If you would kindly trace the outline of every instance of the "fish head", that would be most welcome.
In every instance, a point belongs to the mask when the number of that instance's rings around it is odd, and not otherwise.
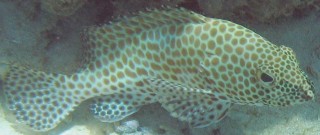
[[[256,67],[255,80],[257,80],[258,94],[262,96],[259,100],[261,104],[271,106],[287,106],[291,105],[298,104],[308,101],[313,100],[314,98],[315,89],[313,84],[306,74],[300,67],[295,54],[292,50],[293,49],[283,46],[280,47],[280,53],[279,57],[275,58],[273,61],[266,64],[261,64]]]

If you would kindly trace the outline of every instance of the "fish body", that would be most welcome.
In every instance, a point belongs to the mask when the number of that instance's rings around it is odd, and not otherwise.
[[[17,120],[28,125],[36,131],[46,131],[52,129],[83,101],[93,99],[90,109],[94,116],[104,122],[111,122],[118,121],[135,112],[143,105],[158,102],[175,117],[188,122],[194,127],[203,127],[219,121],[225,117],[232,104],[252,105],[287,106],[305,102],[314,99],[314,88],[312,83],[300,68],[293,50],[284,46],[277,46],[250,30],[240,25],[224,20],[206,17],[188,10],[167,8],[162,10],[155,10],[139,13],[138,15],[105,25],[90,28],[86,31],[88,43],[86,47],[86,65],[81,71],[71,75],[53,74],[36,71],[16,66],[9,66],[4,79],[4,89],[9,109],[15,112]]]

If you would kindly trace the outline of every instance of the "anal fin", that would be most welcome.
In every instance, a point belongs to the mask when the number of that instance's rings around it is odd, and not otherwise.
[[[172,116],[177,118],[182,121],[186,121],[189,122],[190,126],[198,128],[205,127],[213,123],[217,123],[225,117],[228,111],[232,104],[232,103],[228,101],[226,97],[222,93],[214,92],[206,90],[194,88],[190,88],[182,85],[175,82],[166,81],[161,79],[155,79],[151,80],[151,83],[156,84],[157,91],[161,94],[159,101],[166,110],[169,111]]]
[[[127,93],[129,94],[115,94],[98,97],[93,99],[93,103],[90,105],[90,109],[94,116],[94,117],[103,122],[114,122],[119,121],[136,112],[140,109],[141,106],[152,102],[154,101],[146,100],[144,99],[150,99],[150,95],[147,94],[143,95],[139,94],[139,95],[135,94],[131,94]]]

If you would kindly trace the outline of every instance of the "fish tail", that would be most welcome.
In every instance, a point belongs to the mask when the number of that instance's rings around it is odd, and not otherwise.
[[[65,81],[68,77],[67,75],[57,74],[50,74],[40,71],[36,71],[22,67],[18,66],[6,65],[0,73],[4,74],[2,80],[3,78],[3,87],[6,100],[9,110],[13,111],[18,121],[29,126],[33,129],[37,131],[46,131],[52,129],[72,111],[74,107],[80,103],[80,100],[76,98],[73,98],[71,89],[66,89]]]

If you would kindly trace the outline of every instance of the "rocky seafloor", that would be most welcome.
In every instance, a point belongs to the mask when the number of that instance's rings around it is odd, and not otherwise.
[[[273,134],[282,135],[316,135],[320,134],[319,74],[320,70],[320,13],[318,9],[319,1],[315,0],[310,1],[296,0],[270,0],[262,1],[240,0],[236,2],[231,0],[218,0],[214,1],[206,0],[112,0],[31,0],[27,1],[21,0],[0,0],[0,62],[11,62],[49,72],[70,74],[76,71],[80,64],[82,58],[83,30],[89,26],[100,25],[112,20],[118,16],[124,15],[129,16],[134,12],[143,11],[147,8],[160,8],[164,5],[184,7],[207,16],[227,19],[238,23],[253,30],[276,44],[283,45],[293,48],[303,69],[307,72],[314,82],[317,89],[316,97],[314,101],[305,104],[282,108],[246,106],[234,106],[227,117],[217,124],[204,128],[189,128],[187,123],[183,123],[170,116],[168,112],[161,108],[159,104],[154,104],[143,107],[139,112],[117,123],[109,124],[100,122],[87,112],[87,103],[84,103],[54,130],[44,133],[35,133],[22,126],[17,125],[11,114],[5,109],[6,105],[1,94],[0,123],[0,135],[19,135],[24,134],[28,135],[43,134],[58,135],[56,134],[73,135],[77,134],[86,135],[158,135],[267,135]]]

